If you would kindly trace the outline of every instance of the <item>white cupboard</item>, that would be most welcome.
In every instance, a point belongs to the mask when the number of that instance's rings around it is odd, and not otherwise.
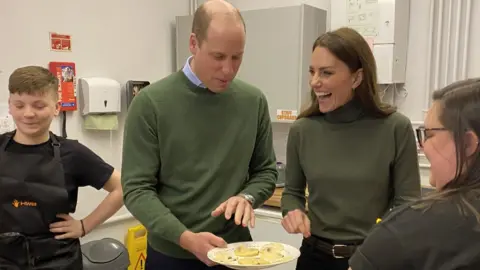
[[[302,239],[302,234],[288,234],[283,228],[281,224],[281,215],[279,212],[271,211],[266,212],[261,209],[256,211],[256,221],[255,228],[251,229],[252,237],[254,241],[272,241],[279,242],[290,245],[299,249],[301,245]],[[291,270],[295,269],[296,264],[296,260],[289,263],[277,266],[269,269],[274,270]]]

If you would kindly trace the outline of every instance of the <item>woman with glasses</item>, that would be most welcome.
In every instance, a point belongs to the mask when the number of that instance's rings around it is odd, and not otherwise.
[[[430,163],[430,183],[436,190],[423,199],[392,212],[379,224],[375,227],[350,261],[351,270],[403,270],[408,269],[427,270],[480,269],[480,149],[479,145],[480,129],[480,79],[469,79],[452,84],[433,93],[434,102],[427,114],[424,127],[417,129],[419,143]]]

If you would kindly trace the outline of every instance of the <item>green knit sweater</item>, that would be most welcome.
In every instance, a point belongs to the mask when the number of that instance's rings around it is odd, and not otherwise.
[[[257,207],[270,197],[274,191],[277,174],[272,139],[272,133],[267,102],[263,94],[256,88],[239,80],[234,80],[225,92],[216,94],[205,88],[198,87],[191,83],[181,70],[143,89],[133,100],[129,108],[124,134],[122,173],[122,183],[126,208],[147,228],[149,244],[156,250],[170,256],[180,258],[190,258],[194,256],[178,246],[179,236],[187,229],[196,232],[211,232],[223,238],[228,242],[244,241],[250,238],[249,230],[226,220],[224,216],[212,217],[211,212],[225,200],[240,193],[249,193],[255,198]]]
[[[308,183],[308,216],[311,221],[311,230],[312,234],[333,240],[359,240],[363,239],[379,217],[386,213],[390,207],[398,205],[420,196],[420,178],[415,136],[409,119],[399,113],[394,113],[384,118],[376,118],[366,115],[358,102],[354,100],[332,112],[319,116],[298,119],[290,129],[287,148],[286,185],[282,198],[283,214],[295,209],[305,209],[305,188]]]

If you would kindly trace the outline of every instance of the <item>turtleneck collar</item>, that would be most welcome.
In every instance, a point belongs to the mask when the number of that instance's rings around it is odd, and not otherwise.
[[[364,110],[361,103],[358,99],[354,97],[351,101],[348,102],[344,105],[332,111],[325,114],[324,115],[326,121],[332,123],[348,123],[356,121],[364,116]]]

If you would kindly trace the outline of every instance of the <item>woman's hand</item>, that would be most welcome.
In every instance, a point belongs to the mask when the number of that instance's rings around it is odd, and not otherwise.
[[[283,219],[281,223],[285,230],[289,233],[293,234],[298,233],[302,233],[305,238],[307,238],[311,236],[310,227],[310,221],[307,215],[302,211],[298,209],[288,212],[288,213]]]
[[[55,237],[58,240],[70,238],[79,238],[84,236],[84,229],[80,220],[77,220],[67,214],[58,214],[57,217],[65,220],[61,221],[50,224],[50,232],[57,234]]]

